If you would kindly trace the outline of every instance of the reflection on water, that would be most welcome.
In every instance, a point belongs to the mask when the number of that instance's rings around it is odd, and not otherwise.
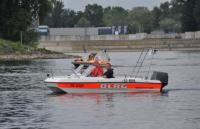
[[[69,74],[69,71],[61,69],[68,69],[72,67],[70,60],[43,60],[8,62],[0,62],[0,129],[21,128],[67,129],[106,129],[131,129],[135,128],[150,129],[158,128],[165,129],[173,128],[171,129],[198,129],[200,126],[199,119],[200,121],[200,81],[199,77],[200,69],[200,53],[193,53],[165,52],[160,52],[158,56],[156,56],[152,70],[159,70],[168,72],[170,77],[169,84],[165,89],[163,93],[137,93],[103,94],[72,94],[56,95],[46,88],[43,81],[46,77],[46,73],[53,72],[58,72],[59,68],[64,74]],[[139,53],[110,53],[111,59],[114,65],[125,66],[134,66],[133,62],[136,62]],[[115,74],[126,74],[130,72],[131,67],[115,67]]]

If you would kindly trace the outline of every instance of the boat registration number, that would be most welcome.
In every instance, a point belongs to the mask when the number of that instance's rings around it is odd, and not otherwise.
[[[123,89],[128,88],[127,84],[119,83],[103,83],[103,85],[102,83],[100,87],[103,89],[111,89],[109,88],[113,89],[111,88],[116,89]]]

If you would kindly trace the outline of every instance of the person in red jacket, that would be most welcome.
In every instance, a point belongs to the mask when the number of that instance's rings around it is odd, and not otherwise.
[[[94,63],[95,67],[92,71],[90,75],[92,77],[99,77],[103,76],[103,69],[98,61],[95,61]]]

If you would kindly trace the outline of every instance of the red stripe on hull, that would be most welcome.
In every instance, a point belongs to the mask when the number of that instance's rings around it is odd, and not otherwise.
[[[162,84],[160,83],[60,83],[56,85],[60,88],[70,88],[74,89],[73,88],[77,89],[81,88],[82,89],[143,89],[160,90],[162,86]]]

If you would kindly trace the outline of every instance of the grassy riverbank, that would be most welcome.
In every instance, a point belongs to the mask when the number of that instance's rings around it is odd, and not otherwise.
[[[0,39],[0,60],[22,60],[39,59],[49,59],[66,58],[71,58],[75,57],[71,55],[66,55],[60,52],[56,52],[52,51],[42,48],[37,48],[36,45],[26,45],[22,44],[19,42],[14,42],[6,40],[4,40]]]

